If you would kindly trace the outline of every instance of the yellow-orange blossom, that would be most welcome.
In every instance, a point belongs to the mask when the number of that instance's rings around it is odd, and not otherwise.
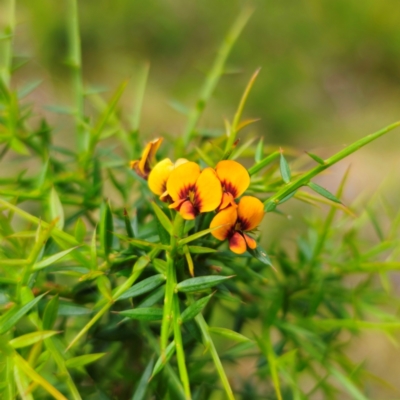
[[[174,163],[168,158],[162,160],[151,169],[151,164],[162,139],[156,139],[146,145],[140,160],[131,162],[131,167],[135,169],[138,174],[148,180],[150,190],[159,196],[161,200],[171,202],[169,207],[177,210],[187,220],[193,219],[200,213],[218,210],[209,227],[212,228],[221,227],[211,232],[213,236],[220,240],[229,240],[229,246],[232,251],[238,254],[244,253],[247,248],[255,249],[257,245],[254,239],[246,233],[255,229],[263,219],[264,211],[262,202],[253,196],[243,196],[237,205],[235,200],[245,192],[250,183],[250,177],[246,169],[236,161],[230,160],[220,161],[215,168],[205,168],[202,172],[198,164],[180,158]]]
[[[223,191],[223,195],[219,210],[222,210],[229,206],[237,207],[234,200],[242,195],[248,187],[250,183],[250,177],[246,169],[238,162],[231,160],[222,160],[216,166],[215,171],[221,183]]]
[[[155,155],[163,140],[163,138],[157,138],[146,144],[141,156],[141,160],[135,160],[130,162],[130,167],[135,170],[138,175],[147,180],[149,174],[151,170],[151,165],[154,161]]]
[[[263,218],[264,214],[264,210],[263,203],[255,197],[249,196],[242,196],[237,207],[233,207],[231,206],[219,212],[211,221],[210,228],[221,227],[211,232],[213,236],[220,240],[229,240],[229,246],[232,251],[238,254],[244,253],[248,247],[254,250],[257,246],[256,241],[245,232],[253,230],[259,225]]]
[[[212,168],[206,168],[201,172],[199,165],[193,162],[187,162],[174,169],[171,173],[167,182],[167,191],[173,202],[169,207],[175,209],[180,212],[184,219],[194,219],[200,213],[213,211],[220,205],[222,197],[222,189],[221,184],[215,172]]]

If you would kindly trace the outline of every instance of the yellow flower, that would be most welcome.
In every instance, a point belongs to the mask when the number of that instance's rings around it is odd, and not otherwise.
[[[162,142],[163,138],[156,138],[147,144],[142,153],[141,160],[135,160],[130,162],[130,167],[135,170],[138,175],[147,180],[149,174],[151,170],[151,167],[154,161],[156,153],[158,149]]]
[[[189,161],[182,158],[173,163],[169,158],[165,158],[156,164],[149,174],[148,179],[148,184],[151,191],[156,195],[160,196],[160,200],[167,201],[169,196],[166,187],[168,179],[174,169],[179,166]]]
[[[250,177],[246,169],[242,165],[235,161],[229,160],[225,160],[219,162],[216,166],[215,170],[218,177],[221,182],[223,193],[223,195],[219,210],[223,210],[230,205],[236,207],[234,200],[243,194],[250,184]]]
[[[200,213],[212,211],[216,209],[221,202],[222,196],[222,191],[221,184],[215,172],[212,168],[206,168],[201,172],[199,165],[193,162],[187,162],[174,169],[171,173],[167,182],[167,191],[173,202],[169,207],[175,209],[180,212],[184,219],[188,220],[193,219]]]
[[[263,203],[255,197],[249,196],[243,196],[236,208],[231,206],[219,212],[211,221],[210,228],[221,226],[221,227],[211,232],[214,237],[220,240],[229,240],[229,247],[234,253],[241,254],[245,252],[247,248],[254,249],[257,247],[256,241],[244,232],[250,231],[256,228],[262,220],[264,215],[264,210]]]

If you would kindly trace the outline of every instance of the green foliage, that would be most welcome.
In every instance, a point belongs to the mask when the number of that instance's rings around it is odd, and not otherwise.
[[[89,102],[83,86],[77,1],[68,0],[68,62],[75,101],[66,114],[74,127],[75,147],[56,144],[49,123],[21,98],[37,88],[36,80],[17,91],[11,83],[13,68],[11,61],[14,21],[12,17],[3,37],[0,82],[0,158],[9,176],[0,177],[0,399],[144,399],[153,397],[171,399],[210,399],[222,394],[229,399],[284,399],[343,398],[345,392],[354,399],[367,399],[371,374],[347,355],[347,338],[356,339],[362,330],[379,330],[396,342],[395,334],[400,328],[400,320],[394,312],[399,302],[391,284],[391,273],[400,269],[398,256],[400,213],[375,202],[354,206],[357,219],[341,202],[346,176],[335,195],[310,180],[355,151],[400,125],[395,123],[348,146],[325,160],[308,153],[318,165],[306,171],[297,168],[294,160],[287,161],[282,152],[252,138],[237,148],[242,129],[256,120],[241,120],[245,104],[259,71],[250,78],[231,123],[225,122],[226,135],[210,135],[197,126],[220,78],[230,51],[252,12],[246,9],[240,14],[225,39],[188,118],[181,141],[166,136],[162,156],[184,157],[214,166],[221,159],[242,157],[255,163],[248,169],[252,180],[246,194],[261,196],[269,219],[272,211],[282,214],[281,204],[294,199],[330,205],[327,216],[319,209],[310,216],[291,247],[279,236],[268,248],[261,244],[239,256],[229,251],[226,244],[210,236],[210,214],[202,214],[194,221],[184,221],[177,212],[156,201],[144,179],[128,168],[129,159],[139,157],[142,146],[140,115],[149,68],[146,63],[140,70],[134,109],[128,117],[128,127],[119,112],[119,101],[128,82],[123,82],[107,102],[101,98],[97,113],[89,118],[85,107]],[[242,376],[238,364],[243,357],[251,360],[255,368]],[[380,216],[386,213],[392,223],[384,227]],[[377,236],[364,236],[371,229]],[[262,232],[271,236],[267,226]],[[318,196],[308,194],[311,188]]]

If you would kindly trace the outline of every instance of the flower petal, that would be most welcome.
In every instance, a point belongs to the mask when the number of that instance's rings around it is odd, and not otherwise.
[[[174,165],[170,159],[166,158],[156,164],[150,173],[148,179],[148,184],[151,191],[157,195],[161,196],[166,190],[166,184],[169,177],[171,173],[174,168]]]
[[[256,243],[255,239],[254,239],[248,235],[247,234],[243,234],[244,237],[247,245],[250,249],[255,249],[257,247],[257,243]]]
[[[167,182],[167,190],[172,199],[176,201],[181,198],[186,198],[187,192],[190,188],[194,188],[196,182],[200,174],[200,168],[197,163],[191,162],[187,162],[180,165],[173,170]]]
[[[248,171],[239,163],[235,161],[231,160],[223,160],[218,163],[215,169],[218,177],[219,178],[224,189],[224,191],[228,192],[232,194],[234,198],[236,198],[243,194],[248,187],[250,183],[250,177]]]
[[[183,202],[179,209],[179,211],[182,216],[185,220],[192,220],[196,218],[197,212],[194,207],[192,203],[188,200],[187,200]]]
[[[237,207],[229,207],[216,214],[210,224],[210,228],[214,228],[220,226],[222,227],[218,228],[210,232],[216,238],[220,240],[224,240],[227,238],[230,231],[236,223],[237,217]]]
[[[136,173],[142,177],[147,179],[149,173],[151,169],[151,165],[154,160],[155,155],[163,140],[163,138],[157,138],[147,144],[144,149],[141,156],[141,160],[135,160],[130,162],[131,169],[135,169]]]
[[[172,208],[178,210],[179,212],[179,209],[183,203],[184,202],[188,200],[184,198],[183,199],[179,199],[171,204],[170,204],[168,208]]]
[[[250,196],[243,196],[238,205],[238,219],[241,223],[242,230],[249,231],[255,228],[259,225],[263,218],[264,214],[264,207],[262,202],[258,199],[254,197]]]
[[[229,206],[237,207],[237,206],[231,193],[227,192],[224,192],[222,196],[222,200],[220,206],[219,205],[219,210],[222,210],[228,207]]]
[[[184,158],[180,158],[176,160],[174,166],[175,168],[183,164],[188,162],[188,160]]]
[[[222,191],[221,184],[219,180],[216,175],[215,171],[211,168],[205,168],[201,173],[197,180],[195,187],[195,207],[201,212],[206,212],[215,210],[219,206],[221,202],[222,196]]]
[[[136,168],[136,167],[139,163],[139,160],[131,160],[129,166],[130,164],[130,169],[132,169],[132,170]]]
[[[148,143],[142,153],[141,159],[139,161],[138,167],[141,172],[144,173],[149,172],[150,168],[150,164],[153,162],[155,155],[163,140],[163,138],[156,138]]]
[[[172,202],[172,200],[169,195],[169,194],[167,190],[159,196],[159,199],[163,202],[169,203],[171,200]]]
[[[244,238],[239,232],[235,232],[233,236],[230,238],[229,242],[229,246],[231,251],[237,254],[241,254],[245,252],[247,248],[245,239]]]
[[[148,151],[147,158],[151,164],[155,157],[155,155],[163,140],[163,138],[157,138],[148,143],[145,150],[146,150],[148,145],[150,145],[150,147]],[[142,158],[144,158],[144,153],[146,152],[143,152]]]

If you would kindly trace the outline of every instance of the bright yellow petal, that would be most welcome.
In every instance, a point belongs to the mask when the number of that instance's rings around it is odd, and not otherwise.
[[[155,155],[163,140],[163,138],[156,138],[149,143],[150,145],[150,149],[147,157],[150,163],[154,160],[155,156]],[[143,159],[143,156],[142,157]]]
[[[187,196],[187,192],[190,188],[194,188],[196,182],[200,174],[200,167],[196,163],[192,162],[186,162],[173,170],[167,182],[167,190],[172,199],[175,201]]]
[[[241,254],[245,252],[247,248],[245,239],[244,238],[239,232],[237,232],[230,238],[229,242],[229,246],[231,251],[237,254]]]
[[[176,160],[174,165],[175,167],[176,168],[181,165],[188,162],[188,160],[184,158],[180,158]]]
[[[135,160],[130,162],[130,168],[135,169],[138,174],[139,175],[146,179],[151,169],[151,165],[153,162],[157,151],[163,140],[163,138],[158,138],[146,144],[141,156],[141,160]]]
[[[221,227],[212,231],[211,234],[216,238],[220,240],[224,240],[227,238],[230,231],[236,223],[237,217],[237,208],[233,207],[229,207],[217,213],[211,222],[210,228],[214,228],[220,226]]]
[[[151,191],[157,195],[162,195],[166,190],[166,184],[169,177],[171,173],[174,168],[174,165],[170,159],[166,158],[156,164],[150,173],[148,179],[148,184]]]
[[[144,175],[149,173],[150,171],[150,165],[153,160],[154,160],[155,154],[163,139],[161,138],[157,138],[150,142],[146,144],[146,145],[142,153],[141,158],[139,161],[138,166],[140,173]]]
[[[234,198],[236,198],[243,194],[248,187],[250,183],[250,177],[247,170],[239,163],[235,161],[229,160],[223,160],[218,163],[215,169],[218,177],[220,180],[224,191],[228,192],[232,194]]]
[[[211,168],[205,168],[201,173],[196,183],[195,200],[195,205],[197,209],[201,212],[207,212],[215,210],[219,206],[221,202],[222,196],[222,191],[221,184],[219,180],[216,175],[215,171]]]
[[[149,166],[148,158],[152,147],[152,143],[150,142],[148,143],[147,143],[142,153],[141,158],[139,161],[137,166],[140,173],[143,174],[145,173]]]
[[[250,196],[245,196],[241,198],[238,207],[238,218],[240,221],[242,230],[248,231],[253,229],[257,227],[263,219],[264,213],[264,207],[262,202],[258,199],[254,197]]]

